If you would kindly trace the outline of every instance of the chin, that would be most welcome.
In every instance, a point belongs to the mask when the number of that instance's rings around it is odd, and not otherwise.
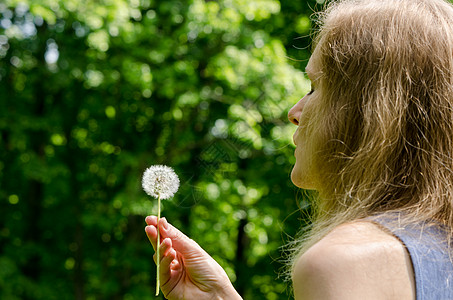
[[[314,190],[316,189],[313,181],[313,177],[309,176],[308,172],[304,172],[299,169],[301,168],[298,168],[297,163],[296,164],[293,168],[291,174],[291,180],[295,186],[299,187],[300,188],[310,190]]]

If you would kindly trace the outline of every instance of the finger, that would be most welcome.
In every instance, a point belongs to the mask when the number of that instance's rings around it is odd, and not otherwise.
[[[157,217],[155,216],[147,216],[145,219],[146,224],[148,225],[152,225],[156,226],[157,224]]]
[[[159,250],[161,259],[163,259],[168,252],[172,248],[172,244],[171,239],[167,238],[165,239],[164,239],[159,247]]]
[[[172,249],[174,252],[174,249],[172,247],[171,241],[169,238],[165,238],[167,239],[164,239],[159,247],[160,257],[161,264],[162,264],[162,260],[167,256],[168,256],[168,254]],[[153,256],[153,259],[156,264],[157,261],[157,256],[156,252]],[[176,252],[175,252],[175,256],[176,256]]]
[[[165,218],[160,218],[159,223],[160,233],[162,238],[170,238],[172,242],[172,246],[176,251],[180,253],[184,256],[188,255],[192,255],[196,252],[205,252],[196,242],[189,238],[175,227],[168,223]]]
[[[176,259],[175,259],[171,262],[170,267],[172,270],[176,270],[180,269],[181,265],[178,259],[177,260],[177,256],[176,255]]]
[[[156,249],[157,234],[157,230],[155,226],[149,225],[145,227],[145,231],[148,238],[150,242],[151,243],[154,250]]]
[[[173,248],[169,248],[165,256],[161,259],[160,266],[160,270],[161,286],[163,286],[167,284],[171,277],[171,274],[172,270],[171,265],[174,260],[176,257],[176,252]]]

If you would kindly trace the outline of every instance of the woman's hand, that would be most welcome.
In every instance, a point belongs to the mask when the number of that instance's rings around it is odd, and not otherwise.
[[[161,289],[166,298],[171,300],[184,299],[195,299],[199,300],[210,299],[242,299],[234,289],[227,275],[220,265],[194,241],[190,239],[185,235],[167,222],[165,218],[160,218],[159,223],[161,241],[160,250],[160,279]],[[156,250],[157,230],[157,217],[153,216],[148,216],[145,220],[147,224],[145,231],[154,249]]]

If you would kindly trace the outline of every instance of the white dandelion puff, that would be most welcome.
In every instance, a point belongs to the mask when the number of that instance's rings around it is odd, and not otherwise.
[[[173,197],[177,191],[179,187],[180,182],[178,177],[172,168],[164,165],[153,165],[146,169],[143,175],[142,182],[142,186],[145,192],[149,195],[155,198],[166,199]]]
[[[146,169],[142,178],[142,187],[147,194],[158,199],[158,205],[157,222],[159,222],[161,211],[161,199],[167,199],[173,197],[179,187],[180,182],[178,177],[172,168],[164,165],[153,165]],[[157,266],[156,274],[156,297],[159,293],[160,281],[159,275],[160,263],[160,252],[157,247],[156,252],[156,268]],[[157,232],[157,246],[160,247],[160,235],[159,226],[156,226]]]

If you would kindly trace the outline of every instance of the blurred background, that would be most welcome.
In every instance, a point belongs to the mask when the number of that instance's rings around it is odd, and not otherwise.
[[[292,136],[296,128],[286,120],[287,112],[311,87],[303,72],[310,54],[311,15],[322,8],[324,1],[232,0],[19,0],[1,0],[0,5],[0,299],[155,299],[155,266],[152,259],[153,251],[144,232],[144,216],[157,213],[157,201],[146,195],[141,188],[141,177],[145,168],[153,164],[165,164],[174,168],[181,180],[181,188],[173,199],[164,201],[162,215],[201,245],[225,268],[234,285],[245,299],[291,299],[290,287],[279,275],[284,257],[284,245],[291,241],[305,221],[303,216],[309,208],[308,197],[292,185],[289,176],[294,162]]]

